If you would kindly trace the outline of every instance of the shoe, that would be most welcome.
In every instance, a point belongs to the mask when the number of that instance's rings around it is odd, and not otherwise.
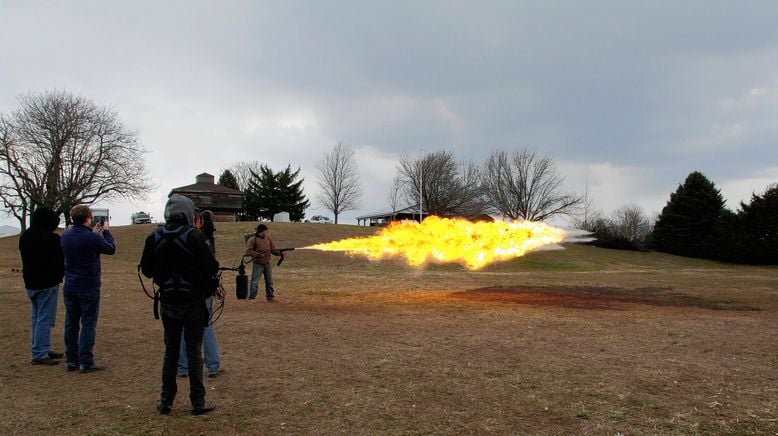
[[[226,371],[222,368],[220,368],[217,372],[211,373],[208,374],[208,377],[211,378],[216,378],[218,377]]]
[[[64,354],[62,353],[51,351],[48,352],[48,357],[51,359],[60,359],[64,357]]]
[[[256,301],[256,299],[254,298],[250,298],[247,300],[251,303],[255,303]]]
[[[267,302],[273,302],[274,300],[274,296],[271,296],[266,298]]]
[[[100,371],[105,370],[107,366],[103,365],[91,365],[93,366],[85,367],[80,367],[80,373],[85,374],[83,373],[88,373]]]
[[[162,415],[166,415],[170,414],[172,408],[170,404],[164,403],[162,401],[158,402],[156,406],[156,410]]]
[[[59,364],[59,361],[48,357],[43,359],[34,360],[33,359],[31,363],[34,365],[40,365],[51,366]]]
[[[188,375],[188,373],[178,373],[177,376],[179,378],[186,378]]]
[[[213,403],[207,402],[202,405],[194,407],[191,411],[191,415],[202,415],[210,412],[214,410],[216,407]]]
[[[67,371],[70,372],[74,372],[78,370],[78,365],[74,364],[67,364]]]

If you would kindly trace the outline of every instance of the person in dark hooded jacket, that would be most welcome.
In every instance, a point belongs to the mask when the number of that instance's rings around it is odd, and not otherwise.
[[[57,365],[64,354],[51,351],[51,330],[55,322],[60,284],[64,276],[64,259],[60,243],[60,237],[55,231],[60,221],[58,214],[46,207],[39,207],[32,213],[30,227],[21,234],[19,241],[19,249],[21,254],[25,287],[32,306],[31,314],[32,320],[32,363],[38,365]]]
[[[176,377],[182,333],[185,339],[191,402],[193,415],[208,413],[216,407],[205,400],[205,389],[203,383],[203,362],[201,353],[204,329],[209,320],[205,299],[211,295],[214,289],[211,279],[218,271],[218,264],[203,233],[193,227],[196,210],[192,201],[185,196],[174,194],[169,197],[164,212],[166,224],[157,228],[146,239],[140,263],[142,273],[153,280],[158,289],[164,333],[165,350],[162,373],[162,388],[157,410],[161,415],[170,413],[177,391]]]

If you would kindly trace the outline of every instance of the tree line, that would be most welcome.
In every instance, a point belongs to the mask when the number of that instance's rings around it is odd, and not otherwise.
[[[450,151],[440,150],[417,155],[404,154],[399,157],[387,199],[393,213],[404,207],[422,211],[426,215],[473,217],[492,213],[514,220],[545,220],[556,215],[568,215],[578,227],[594,233],[596,246],[626,249],[652,249],[673,254],[746,263],[778,263],[778,184],[770,186],[762,195],[754,194],[748,203],[742,202],[736,211],[728,210],[718,188],[700,172],[692,172],[673,194],[659,216],[650,220],[637,205],[624,205],[607,218],[594,208],[588,193],[563,192],[563,180],[550,157],[525,149],[510,152],[494,151],[480,164],[458,161]],[[142,198],[150,189],[143,158],[146,151],[141,145],[136,133],[124,127],[115,110],[63,91],[49,91],[19,96],[19,109],[9,114],[0,114],[0,198],[7,213],[17,218],[23,231],[32,212],[43,205],[66,216],[73,205],[115,198]],[[292,221],[301,221],[311,203],[303,191],[300,167],[293,170],[291,165],[277,172],[259,161],[239,162],[222,173],[217,183],[243,191],[243,220],[272,219],[278,212],[288,212]],[[336,224],[343,212],[357,209],[362,194],[354,148],[339,142],[315,164],[319,190],[314,201],[334,214]]]
[[[512,219],[542,220],[558,214],[574,214],[584,197],[580,194],[560,192],[564,178],[556,171],[552,159],[527,150],[512,152],[495,151],[482,166],[464,162],[458,162],[450,151],[429,152],[420,156],[400,155],[397,166],[397,174],[390,188],[388,201],[394,213],[401,208],[421,209],[425,215],[453,216],[471,218],[484,214],[499,214]],[[283,211],[290,212],[290,220],[297,221],[304,217],[304,211],[310,204],[302,191],[302,179],[298,179],[300,169],[293,171],[288,167],[279,173],[256,161],[239,163],[224,171],[219,178],[219,183],[244,191],[244,218],[251,219],[260,218],[271,219],[274,214]],[[315,202],[334,214],[336,223],[343,212],[358,208],[362,192],[353,147],[339,142],[316,163],[319,189]]]

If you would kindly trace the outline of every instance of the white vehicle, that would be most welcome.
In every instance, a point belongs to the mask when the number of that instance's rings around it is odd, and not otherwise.
[[[308,222],[313,223],[332,224],[332,222],[329,217],[324,216],[320,215],[315,215],[310,218],[310,220],[305,220]]]
[[[151,218],[148,213],[146,213],[142,211],[134,213],[133,213],[131,217],[131,223],[134,224],[142,224],[149,223],[151,222]]]

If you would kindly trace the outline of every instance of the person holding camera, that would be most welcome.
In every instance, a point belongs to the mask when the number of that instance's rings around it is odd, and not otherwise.
[[[75,205],[70,212],[72,226],[65,231],[61,237],[61,245],[65,261],[64,274],[63,298],[65,305],[65,315],[64,338],[67,370],[85,373],[103,370],[105,366],[95,364],[93,352],[99,310],[101,281],[100,254],[114,255],[116,249],[115,242],[106,222],[102,221],[92,227],[92,211],[87,205]]]
[[[19,248],[22,261],[24,282],[31,305],[32,344],[31,348],[33,365],[57,365],[64,354],[51,350],[51,330],[55,322],[60,284],[63,280],[64,272],[64,260],[60,242],[60,237],[55,231],[60,221],[58,214],[46,207],[38,207],[32,214],[29,228],[22,233],[19,239]]]
[[[269,230],[267,226],[263,224],[259,224],[256,228],[255,234],[246,241],[246,255],[253,257],[252,275],[251,279],[248,300],[255,301],[258,291],[258,285],[260,277],[264,275],[265,282],[266,300],[271,303],[275,297],[272,277],[271,254],[277,256],[284,257],[284,253],[277,250],[272,240],[268,235]]]
[[[196,212],[193,202],[188,198],[179,194],[171,194],[163,212],[167,223],[157,228],[146,239],[140,263],[142,273],[157,285],[164,333],[165,349],[162,372],[162,386],[160,398],[156,408],[160,414],[170,414],[177,391],[176,377],[182,333],[185,339],[192,415],[201,415],[212,411],[215,407],[212,403],[206,402],[203,381],[203,362],[201,353],[204,329],[210,319],[205,301],[215,290],[212,279],[218,271],[218,263],[208,245],[205,236],[193,226]]]

